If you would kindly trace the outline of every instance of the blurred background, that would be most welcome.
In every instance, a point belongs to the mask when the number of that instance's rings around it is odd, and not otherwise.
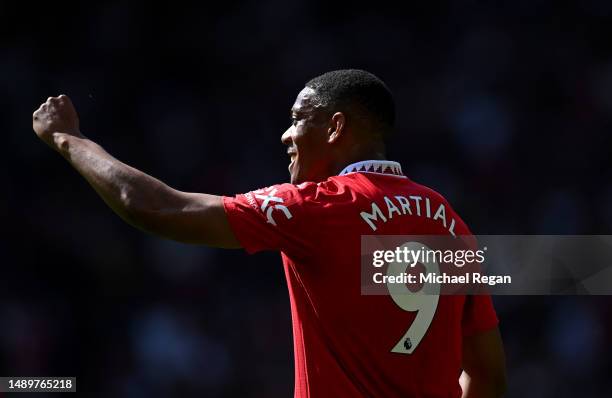
[[[253,255],[166,242],[133,229],[116,217],[67,163],[37,139],[31,129],[31,114],[49,95],[69,94],[80,113],[82,131],[118,158],[182,190],[231,195],[288,180],[288,160],[279,138],[289,124],[289,109],[305,81],[328,70],[351,67],[369,70],[382,78],[396,95],[398,127],[387,152],[413,180],[433,187],[447,197],[475,234],[612,234],[612,2],[524,0],[485,5],[474,1],[395,6],[346,2],[278,0],[188,4],[102,2],[32,4],[0,1],[0,129],[3,154],[0,158],[0,206],[3,237],[0,242],[0,376],[77,376],[79,395],[91,397],[290,397],[293,390],[293,359],[288,295],[278,253]],[[612,392],[612,297],[507,297],[495,297],[508,357],[509,397],[610,397]]]

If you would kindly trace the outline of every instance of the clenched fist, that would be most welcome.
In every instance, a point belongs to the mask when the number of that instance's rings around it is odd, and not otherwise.
[[[49,97],[46,102],[41,105],[33,114],[33,128],[39,138],[51,146],[55,148],[54,133],[62,133],[79,137],[82,136],[79,130],[79,121],[77,113],[70,99],[65,94],[58,97]]]

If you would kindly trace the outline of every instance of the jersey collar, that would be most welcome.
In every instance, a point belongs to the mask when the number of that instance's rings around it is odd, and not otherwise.
[[[365,160],[367,161],[362,161],[351,164],[344,168],[339,174],[341,176],[349,173],[358,172],[364,172],[399,176],[403,177],[404,176],[401,169],[401,165],[397,162],[385,160]]]

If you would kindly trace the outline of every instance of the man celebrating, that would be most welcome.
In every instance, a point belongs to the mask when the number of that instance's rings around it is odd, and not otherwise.
[[[49,98],[33,115],[33,127],[39,137],[66,158],[115,212],[130,224],[156,235],[179,241],[223,248],[243,248],[250,253],[266,250],[277,250],[281,253],[290,294],[295,352],[295,397],[499,397],[505,389],[505,370],[503,350],[495,313],[489,296],[440,296],[431,318],[424,321],[413,312],[406,312],[388,296],[364,296],[360,294],[360,236],[370,234],[393,235],[469,235],[470,231],[442,196],[430,189],[415,183],[403,174],[400,164],[385,159],[385,140],[393,129],[395,113],[392,95],[384,83],[372,74],[359,70],[339,70],[326,73],[311,80],[299,94],[291,110],[293,123],[281,137],[291,161],[289,168],[292,183],[277,185],[233,197],[181,192],[117,160],[81,133],[76,112],[69,98],[63,95]],[[419,331],[414,338],[398,343],[413,328]],[[444,222],[431,211],[444,208]]]

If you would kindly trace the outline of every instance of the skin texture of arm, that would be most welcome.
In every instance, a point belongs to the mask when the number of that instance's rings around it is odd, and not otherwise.
[[[60,153],[89,183],[109,206],[114,211],[127,222],[140,229],[162,237],[182,242],[225,248],[239,248],[240,246],[231,229],[223,207],[222,197],[213,195],[181,192],[146,174],[115,159],[100,146],[84,137],[80,132],[78,116],[68,96],[62,95],[58,97],[50,97],[33,115],[33,127],[38,137]]]
[[[463,338],[463,372],[461,376],[460,381],[463,391],[462,398],[493,398],[500,397],[505,393],[506,387],[506,379],[505,358],[502,341],[498,328],[467,337]]]

